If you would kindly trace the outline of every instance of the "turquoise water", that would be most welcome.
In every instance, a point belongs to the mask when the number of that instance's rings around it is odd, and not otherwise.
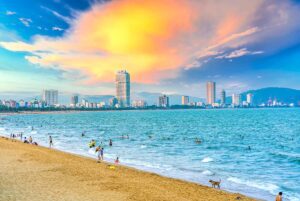
[[[283,191],[286,200],[295,201],[300,201],[300,108],[290,109],[246,109],[224,110],[182,110],[91,112],[56,114],[31,114],[2,116],[0,124],[0,134],[8,135],[12,132],[24,132],[27,137],[32,136],[34,140],[43,145],[47,145],[48,135],[52,135],[55,148],[66,151],[96,158],[95,152],[86,145],[92,139],[107,146],[110,137],[113,141],[113,147],[105,146],[104,155],[106,160],[111,161],[119,155],[122,164],[172,177],[209,185],[208,179],[222,180],[221,188],[231,191],[241,193],[265,200],[273,200],[278,191]],[[193,140],[197,137],[202,140],[202,144],[196,144]],[[129,139],[121,139],[121,135],[129,135]],[[86,137],[81,137],[82,131],[86,131]],[[31,126],[35,127],[33,132]]]

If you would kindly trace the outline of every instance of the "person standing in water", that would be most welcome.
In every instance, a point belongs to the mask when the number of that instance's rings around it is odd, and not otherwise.
[[[274,201],[282,201],[282,192],[279,192],[277,196],[276,195],[276,200]]]
[[[98,146],[95,151],[96,153],[97,151],[98,161],[97,160],[98,164],[101,160],[101,148],[102,150],[101,146]]]
[[[110,138],[109,145],[110,146],[112,146],[112,140]]]
[[[50,148],[54,145],[53,144],[52,136],[49,136],[49,146]]]

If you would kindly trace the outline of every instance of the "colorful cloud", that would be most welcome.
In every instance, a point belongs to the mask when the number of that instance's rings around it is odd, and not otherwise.
[[[265,16],[261,9],[265,5],[263,0],[243,1],[192,1],[180,0],[174,1],[170,0],[156,1],[128,0],[120,0],[95,5],[89,10],[79,14],[75,19],[67,19],[70,27],[62,37],[35,36],[29,44],[22,41],[6,42],[0,42],[1,46],[9,50],[27,52],[26,59],[31,63],[48,68],[57,68],[69,72],[78,71],[86,77],[85,83],[92,83],[114,81],[114,73],[119,69],[125,68],[131,73],[133,82],[152,83],[163,79],[176,77],[181,69],[189,66],[193,67],[199,64],[197,60],[209,56],[228,58],[246,55],[251,55],[254,50],[249,50],[243,46],[264,38],[260,35],[271,30],[274,17],[283,27],[288,23],[283,22],[289,15],[289,4],[286,0],[286,6],[280,6],[280,16],[276,13]],[[51,9],[44,8],[60,18],[64,17]],[[262,22],[258,20],[264,17],[272,19]],[[223,54],[228,49],[232,49],[232,54]],[[272,6],[276,8],[276,1]]]

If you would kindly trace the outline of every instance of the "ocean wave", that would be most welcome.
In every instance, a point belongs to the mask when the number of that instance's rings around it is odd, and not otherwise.
[[[235,177],[230,177],[226,180],[239,184],[241,184],[246,185],[252,187],[263,190],[270,192],[272,194],[278,193],[277,192],[279,188],[277,185],[270,183],[258,181],[253,181],[240,179]]]
[[[202,172],[202,174],[208,176],[212,176],[216,174],[208,170],[206,170]]]
[[[208,163],[214,161],[214,159],[209,157],[206,157],[202,159],[201,162],[206,163]]]

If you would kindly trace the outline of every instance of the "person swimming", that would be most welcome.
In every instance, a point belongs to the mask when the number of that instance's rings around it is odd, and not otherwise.
[[[83,138],[85,135],[85,131],[83,131],[81,135]]]
[[[200,144],[202,141],[198,138],[196,138],[195,141],[196,144]]]
[[[110,139],[109,142],[109,146],[112,146],[112,139]]]

